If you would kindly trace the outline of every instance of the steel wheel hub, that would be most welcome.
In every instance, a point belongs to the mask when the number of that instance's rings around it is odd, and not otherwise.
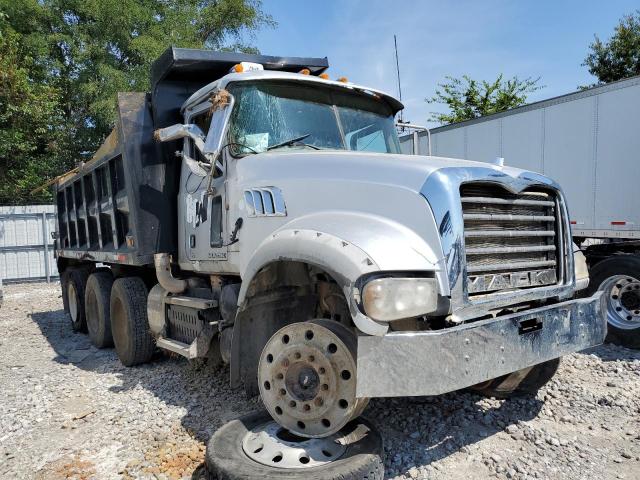
[[[604,291],[607,298],[607,316],[609,324],[617,328],[627,330],[640,328],[640,281],[634,277],[624,276],[615,276],[607,279],[601,284],[600,289]]]
[[[335,434],[325,438],[304,438],[291,433],[279,425],[274,420],[253,429],[244,436],[242,444],[245,454],[253,460],[264,465],[287,469],[317,467],[338,459],[344,454],[347,447],[335,441],[339,435]]]
[[[261,355],[258,372],[260,392],[264,404],[274,419],[288,431],[307,438],[325,437],[338,431],[350,420],[360,415],[369,400],[356,398],[356,380],[355,344],[351,333],[343,326],[331,320],[291,324],[278,331],[267,343]]]

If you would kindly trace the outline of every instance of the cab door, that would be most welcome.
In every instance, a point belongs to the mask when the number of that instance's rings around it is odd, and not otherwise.
[[[186,139],[183,148],[183,195],[185,218],[185,230],[184,234],[185,248],[188,260],[196,262],[196,270],[211,271],[216,270],[210,262],[223,261],[227,260],[227,247],[224,240],[227,236],[227,222],[225,204],[226,200],[225,177],[225,170],[221,160],[212,168],[212,172],[202,166],[208,163],[204,157],[190,139]],[[186,122],[198,125],[206,135],[211,123],[210,104],[206,103],[197,108],[186,118]]]

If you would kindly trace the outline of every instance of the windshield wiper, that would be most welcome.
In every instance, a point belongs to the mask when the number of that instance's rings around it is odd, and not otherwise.
[[[288,146],[296,144],[306,146],[318,150],[321,148],[311,144],[301,142],[312,134],[308,133],[308,134],[302,135],[274,145],[267,147],[267,151],[282,147]]]

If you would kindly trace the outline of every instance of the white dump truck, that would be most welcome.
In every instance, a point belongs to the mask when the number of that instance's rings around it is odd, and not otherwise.
[[[371,424],[355,423],[371,397],[435,395],[470,387],[484,394],[506,396],[519,391],[534,392],[555,374],[560,356],[602,343],[606,332],[601,294],[575,299],[575,292],[588,283],[584,260],[573,255],[569,214],[561,187],[548,177],[519,169],[450,158],[402,155],[394,118],[404,106],[392,95],[326,76],[327,59],[274,57],[171,48],[152,65],[152,92],[119,94],[117,126],[93,159],[57,181],[57,259],[66,307],[75,330],[87,330],[96,347],[113,346],[127,367],[149,361],[157,348],[184,356],[229,363],[231,383],[259,396],[273,420],[257,415],[226,435],[227,442],[211,450],[208,461],[220,478],[267,478],[277,469],[342,478],[381,478],[381,443],[365,444],[376,437]],[[371,447],[368,464],[353,460]]]
[[[507,165],[539,172],[552,177],[562,185],[570,208],[573,239],[588,260],[591,280],[587,294],[602,290],[607,301],[608,340],[631,348],[640,348],[640,195],[636,190],[640,177],[640,137],[637,132],[640,121],[640,76],[623,80],[534,103],[493,115],[432,129],[430,148],[427,131],[401,135],[401,148],[406,152],[413,152],[414,137],[418,152],[432,151],[436,155],[492,162],[500,156]]]

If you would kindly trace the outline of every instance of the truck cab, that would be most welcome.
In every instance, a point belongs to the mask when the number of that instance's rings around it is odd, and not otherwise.
[[[231,384],[258,394],[275,421],[303,438],[331,436],[363,411],[370,397],[434,395],[469,387],[485,393],[506,395],[522,388],[533,392],[553,376],[560,356],[602,343],[606,330],[600,293],[576,300],[576,270],[582,276],[584,259],[574,259],[567,206],[560,186],[545,176],[504,166],[440,157],[401,154],[394,118],[403,107],[397,99],[380,91],[322,75],[326,67],[308,62],[271,62],[257,56],[233,63],[233,56],[217,62],[227,70],[215,80],[195,88],[175,77],[154,87],[155,108],[145,118],[153,118],[153,147],[164,146],[167,184],[177,184],[176,190],[156,197],[174,208],[175,241],[155,242],[150,256],[108,257],[81,245],[57,251],[74,292],[83,291],[86,275],[112,276],[109,319],[117,352],[127,365],[147,361],[156,346],[190,358],[205,357],[230,364]],[[132,199],[148,177],[144,171],[121,183]],[[71,213],[73,192],[59,203],[67,213],[65,227],[82,216]],[[110,273],[98,272],[86,255],[110,265]],[[184,99],[178,107],[162,110],[172,96]],[[91,216],[92,199],[77,203]],[[86,309],[86,320],[105,317]],[[141,232],[131,235],[130,247],[143,237]],[[70,310],[85,313],[85,305],[100,305],[94,301]],[[151,208],[148,195],[138,209]],[[130,216],[129,230],[141,224]],[[120,151],[128,152],[121,132]],[[119,176],[128,179],[126,165]],[[144,312],[131,306],[146,304]]]

